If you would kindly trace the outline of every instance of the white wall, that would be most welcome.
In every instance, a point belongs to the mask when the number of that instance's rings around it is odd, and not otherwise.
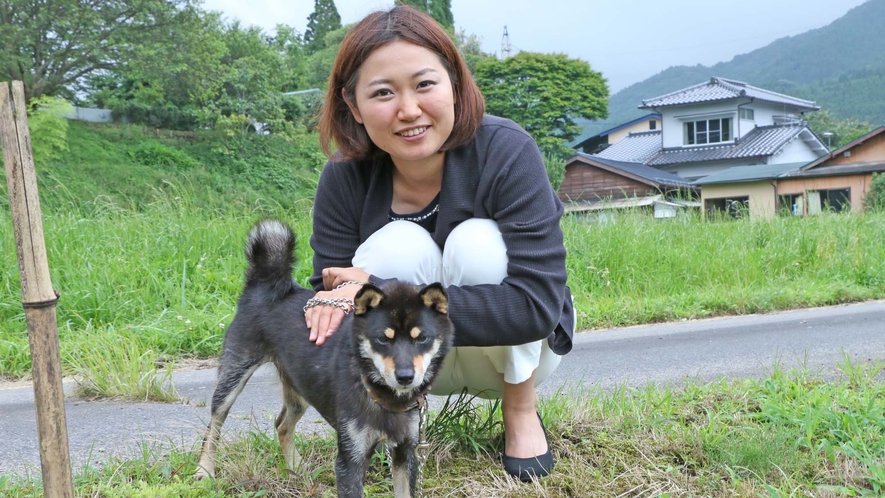
[[[811,150],[807,144],[799,137],[795,137],[791,142],[787,144],[781,152],[769,157],[768,164],[780,164],[804,162],[810,162],[817,158],[818,154]]]
[[[697,119],[721,117],[730,117],[737,118],[736,109],[737,101],[730,101],[662,108],[660,111],[662,115],[663,148],[683,147],[683,123]]]

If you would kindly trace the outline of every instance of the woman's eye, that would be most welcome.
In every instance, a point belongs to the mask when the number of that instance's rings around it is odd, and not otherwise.
[[[424,81],[423,81],[418,84],[418,88],[427,88],[432,86],[436,83],[434,81],[426,80]]]
[[[375,91],[372,96],[375,97],[385,97],[391,95],[391,92],[387,89],[380,89],[376,91]]]

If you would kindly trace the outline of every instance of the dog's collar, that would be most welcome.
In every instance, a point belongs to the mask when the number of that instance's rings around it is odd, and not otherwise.
[[[377,396],[374,392],[364,377],[363,382],[367,392],[371,399],[380,407],[386,411],[394,413],[403,413],[422,408],[426,403],[426,395],[429,391],[431,387],[429,384],[424,387],[413,401],[404,407],[398,406],[392,406]]]

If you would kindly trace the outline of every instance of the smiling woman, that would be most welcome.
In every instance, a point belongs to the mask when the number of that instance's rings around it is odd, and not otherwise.
[[[343,41],[334,64],[319,125],[322,145],[330,159],[323,171],[316,193],[313,235],[314,273],[311,279],[318,299],[351,301],[362,284],[398,280],[418,284],[443,283],[449,298],[449,315],[455,327],[455,348],[445,361],[430,393],[448,395],[465,389],[484,397],[501,398],[505,433],[504,468],[511,475],[526,481],[549,474],[554,463],[538,413],[535,389],[558,366],[561,356],[569,351],[575,323],[571,296],[566,286],[565,251],[559,223],[564,209],[551,187],[538,146],[524,130],[510,120],[484,115],[484,100],[458,51],[446,32],[426,14],[402,5],[389,10],[372,13],[355,25]],[[311,339],[321,346],[335,332],[349,308],[315,306],[305,316]]]

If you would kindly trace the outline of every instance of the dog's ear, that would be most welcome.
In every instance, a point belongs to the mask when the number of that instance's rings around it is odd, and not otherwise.
[[[385,296],[379,288],[371,284],[364,284],[360,290],[357,293],[354,299],[354,312],[357,316],[365,314],[370,308],[376,308],[381,303]]]
[[[419,295],[426,306],[431,308],[442,314],[447,314],[448,306],[448,300],[447,295],[443,287],[440,283],[433,283],[423,288],[419,293]]]

